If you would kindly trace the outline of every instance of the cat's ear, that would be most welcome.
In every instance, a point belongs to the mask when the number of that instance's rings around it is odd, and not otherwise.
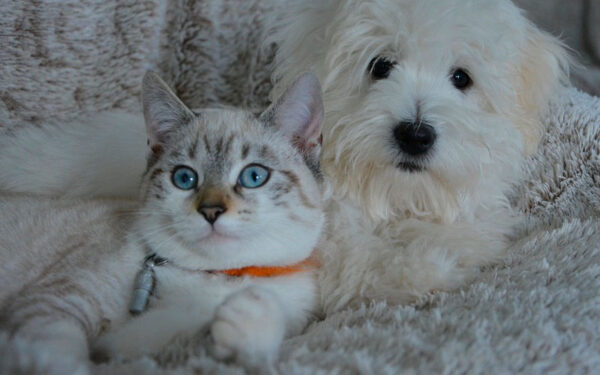
[[[142,96],[143,110],[146,126],[149,145],[154,153],[159,153],[163,147],[169,141],[174,130],[191,122],[195,117],[192,111],[173,93],[165,82],[156,74],[152,72],[147,72],[143,79]]]
[[[311,73],[303,73],[287,90],[275,103],[274,106],[264,113],[261,118],[271,122],[287,137],[291,140],[293,145],[300,150],[304,155],[319,154],[322,139],[321,135],[324,112],[321,88],[318,79]]]

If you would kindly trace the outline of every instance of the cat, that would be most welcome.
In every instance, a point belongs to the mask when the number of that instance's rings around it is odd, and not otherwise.
[[[209,332],[210,351],[219,359],[234,359],[249,367],[275,359],[284,336],[301,330],[317,306],[313,270],[318,266],[313,255],[324,225],[325,185],[319,170],[320,138],[323,110],[319,83],[310,72],[301,76],[279,100],[258,117],[239,109],[208,109],[194,112],[187,108],[155,73],[147,73],[143,82],[143,104],[149,150],[138,201],[52,199],[40,196],[8,195],[1,199],[0,251],[4,262],[0,265],[2,285],[0,323],[3,331],[47,350],[52,361],[31,365],[26,372],[53,373],[88,372],[90,351],[97,358],[130,358],[157,353],[174,337],[203,331]],[[20,361],[7,351],[0,354],[1,371],[12,372]]]

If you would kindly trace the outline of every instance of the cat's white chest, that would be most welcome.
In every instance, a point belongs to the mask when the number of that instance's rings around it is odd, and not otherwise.
[[[166,263],[152,267],[154,286],[147,307],[141,313],[132,317],[124,324],[101,338],[96,346],[100,352],[132,358],[143,354],[158,353],[173,337],[197,334],[205,335],[209,331],[216,336],[215,340],[228,350],[240,350],[239,337],[262,338],[269,352],[276,353],[276,347],[285,333],[296,332],[305,325],[308,315],[314,308],[316,295],[310,271],[283,277],[237,277],[203,271],[192,271],[173,264]],[[265,336],[265,332],[272,333]]]
[[[155,284],[152,297],[151,297],[148,308],[172,308],[196,310],[202,305],[202,309],[208,312],[213,310],[224,301],[227,296],[243,288],[249,284],[249,280],[245,279],[233,279],[223,275],[213,274],[203,271],[192,272],[175,267],[169,264],[155,268]]]

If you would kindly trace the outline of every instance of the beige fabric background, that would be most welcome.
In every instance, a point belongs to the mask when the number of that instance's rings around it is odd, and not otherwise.
[[[514,0],[518,5],[527,11],[528,16],[541,27],[560,37],[570,47],[575,51],[576,56],[582,64],[582,68],[573,70],[572,79],[574,85],[596,96],[600,95],[600,0]]]

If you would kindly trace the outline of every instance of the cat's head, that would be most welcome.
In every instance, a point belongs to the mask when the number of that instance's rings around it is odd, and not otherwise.
[[[209,109],[193,112],[184,105],[158,76],[148,72],[143,81],[143,103],[150,150],[141,190],[143,203],[136,229],[154,251],[182,265],[211,269],[233,268],[254,265],[281,265],[297,262],[309,256],[317,242],[324,223],[324,198],[319,166],[321,126],[323,113],[320,85],[312,74],[303,74],[274,105],[258,118],[250,112],[234,109]]]

